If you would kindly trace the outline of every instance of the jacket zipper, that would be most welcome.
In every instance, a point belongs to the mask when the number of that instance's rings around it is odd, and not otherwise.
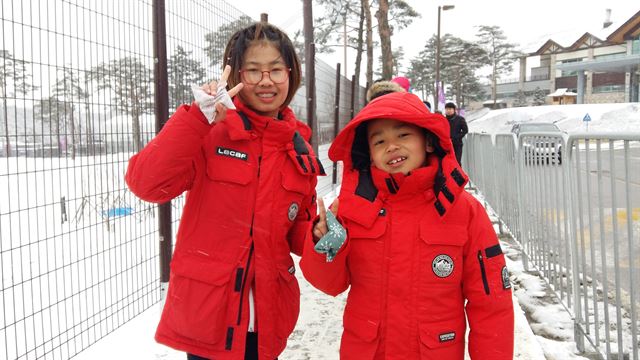
[[[244,289],[246,285],[247,278],[249,271],[250,264],[254,249],[253,238],[252,240],[253,234],[253,230],[255,214],[255,209],[253,210],[251,224],[249,233],[251,238],[251,243],[249,256],[247,262],[245,269],[244,277],[242,283],[240,291],[240,300],[237,321],[237,325],[240,325],[241,320],[243,303],[244,293]],[[260,155],[258,158],[258,163],[257,176],[258,180],[260,178],[261,160],[262,156]]]
[[[253,243],[252,242],[250,249],[249,256],[247,262],[240,292],[240,301],[238,314],[237,321],[237,325],[240,325],[242,313],[242,307],[243,303],[244,291],[246,285],[247,277],[249,273],[249,270],[250,264],[254,249]]]
[[[479,250],[477,254],[481,272],[482,279],[484,287],[485,292],[488,296],[490,293],[490,291],[488,282],[483,258],[482,254],[482,250]]]

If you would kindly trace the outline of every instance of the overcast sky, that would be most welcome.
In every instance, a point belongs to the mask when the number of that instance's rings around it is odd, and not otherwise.
[[[585,32],[596,32],[602,28],[607,8],[611,9],[611,20],[619,25],[640,10],[640,3],[636,0],[583,1],[573,0],[539,0],[535,1],[507,0],[454,0],[450,1],[406,0],[422,16],[409,27],[395,34],[392,39],[393,49],[402,46],[405,52],[404,64],[408,64],[410,59],[416,57],[427,41],[437,30],[437,5],[455,5],[454,9],[442,12],[441,17],[441,35],[448,33],[466,40],[475,40],[476,26],[483,25],[497,25],[503,29],[510,42],[519,44],[525,50],[535,50],[551,37],[562,45],[569,45]],[[276,0],[272,1],[254,0],[239,0],[232,5],[257,20],[262,12],[268,13],[270,22],[282,28],[292,36],[295,31],[302,28],[302,0]],[[344,53],[340,49],[335,56],[317,55],[332,65],[342,61]],[[355,55],[348,54],[347,64],[350,77]],[[314,4],[314,17],[321,15],[321,7]]]

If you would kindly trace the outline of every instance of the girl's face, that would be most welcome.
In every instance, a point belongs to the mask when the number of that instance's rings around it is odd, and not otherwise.
[[[399,173],[408,174],[409,172],[425,165],[426,162],[427,152],[433,152],[433,146],[427,142],[426,136],[421,128],[415,125],[399,121],[388,119],[377,119],[370,121],[367,127],[367,135],[370,153],[372,162],[375,167],[388,173]]]
[[[240,77],[244,86],[238,95],[245,104],[257,113],[264,116],[277,117],[278,113],[285,101],[287,97],[289,89],[289,73],[290,69],[284,61],[280,52],[276,47],[269,43],[263,42],[257,42],[247,48],[244,55],[243,64]]]

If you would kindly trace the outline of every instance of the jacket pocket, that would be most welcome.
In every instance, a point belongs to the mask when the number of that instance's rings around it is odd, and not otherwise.
[[[351,239],[377,239],[383,236],[386,231],[386,217],[378,217],[371,227],[366,227],[356,222],[350,222],[348,225],[348,237]]]
[[[296,174],[292,174],[282,173],[282,186],[286,191],[293,192],[300,194],[305,195],[309,194],[310,184],[310,177]]]
[[[253,167],[251,162],[229,157],[222,156],[215,154],[207,158],[207,175],[209,179],[220,182],[241,185],[247,185],[254,177]]]
[[[504,294],[504,290],[511,289],[509,274],[500,245],[496,243],[496,245],[477,251],[476,255],[481,276],[483,284],[483,288],[486,295],[497,296]]]
[[[379,322],[364,318],[354,314],[352,311],[345,311],[343,319],[344,333],[342,339],[340,350],[341,358],[350,359],[373,359],[378,346],[378,336]]]
[[[463,248],[467,240],[467,232],[465,226],[441,226],[423,222],[420,226],[420,236],[422,243],[420,258],[423,262],[425,267],[424,272],[424,276],[427,282],[431,284],[445,284],[458,283],[462,280],[463,266]]]
[[[300,307],[300,291],[298,283],[294,273],[295,269],[293,263],[288,269],[278,268],[278,286],[279,286],[277,307],[278,309],[277,320],[275,325],[276,329],[276,333],[281,339],[286,340],[293,331],[298,319]]]
[[[197,341],[212,345],[222,343],[225,338],[227,307],[229,292],[229,282],[232,280],[234,265],[216,262],[196,254],[188,254],[174,260],[171,265],[172,274],[166,302],[163,313],[163,317],[169,327],[181,336]]]
[[[420,349],[420,359],[457,359],[462,360],[464,356],[465,333],[466,327],[464,317],[433,323],[419,323],[419,334],[421,346]]]

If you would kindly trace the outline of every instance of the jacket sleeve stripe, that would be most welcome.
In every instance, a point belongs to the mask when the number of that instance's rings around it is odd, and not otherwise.
[[[491,258],[499,255],[502,254],[502,251],[499,243],[495,245],[485,249],[485,253],[487,258]]]

